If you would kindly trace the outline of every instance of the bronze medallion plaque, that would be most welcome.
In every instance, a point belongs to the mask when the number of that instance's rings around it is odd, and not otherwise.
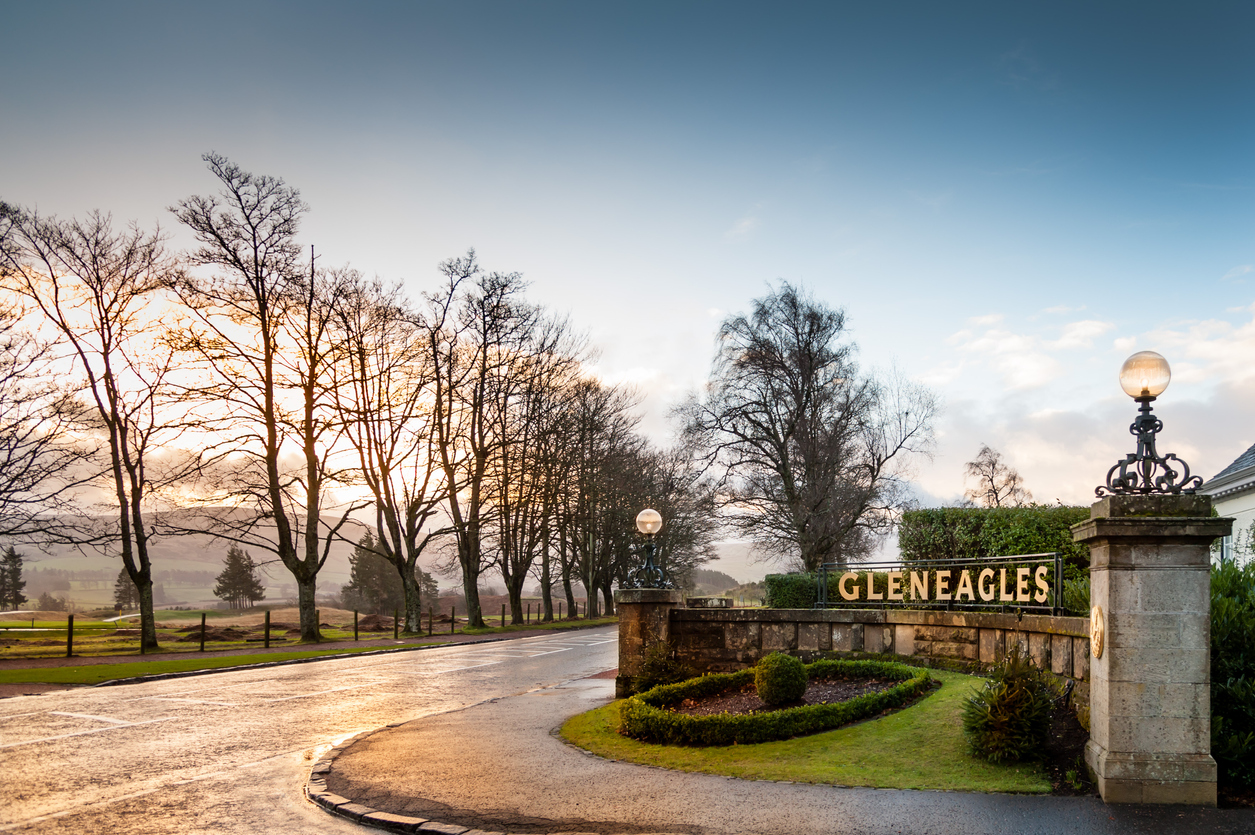
[[[1090,627],[1091,649],[1091,654],[1093,658],[1100,658],[1103,654],[1105,626],[1104,616],[1100,606],[1094,606],[1091,610]]]

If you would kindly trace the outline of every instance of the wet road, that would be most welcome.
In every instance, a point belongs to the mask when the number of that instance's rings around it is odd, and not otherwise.
[[[617,659],[617,632],[612,627],[560,635],[192,677],[144,684],[73,690],[0,701],[0,832],[99,833],[361,833],[363,828],[331,817],[305,800],[301,790],[310,764],[335,743],[364,730],[455,710],[496,698],[530,692],[613,668]]]

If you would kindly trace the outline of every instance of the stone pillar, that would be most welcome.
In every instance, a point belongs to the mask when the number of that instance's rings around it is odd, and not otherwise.
[[[616,681],[616,698],[623,698],[632,694],[632,678],[638,675],[649,649],[659,642],[668,642],[670,635],[670,611],[682,604],[682,593],[677,590],[653,589],[619,589],[614,592],[614,600],[618,614],[619,666]]]
[[[1216,805],[1216,764],[1210,754],[1210,543],[1230,532],[1233,519],[1211,517],[1210,498],[1185,494],[1181,496],[1109,496],[1092,505],[1091,519],[1073,527],[1073,539],[1090,545],[1091,581],[1090,739],[1084,754],[1107,803],[1156,803]]]

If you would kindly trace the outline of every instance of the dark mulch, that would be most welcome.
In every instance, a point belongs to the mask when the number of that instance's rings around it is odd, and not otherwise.
[[[900,681],[871,679],[826,679],[809,681],[806,692],[801,700],[773,707],[769,706],[758,697],[753,684],[749,684],[740,690],[700,699],[689,699],[682,702],[675,709],[677,713],[698,716],[723,714],[742,715],[807,705],[844,702],[865,694],[881,692],[901,683]]]
[[[1248,808],[1255,807],[1255,788],[1243,788],[1220,783],[1218,787],[1218,805],[1222,808]]]
[[[1049,732],[1044,747],[1043,764],[1053,787],[1053,794],[1069,796],[1091,795],[1096,793],[1096,786],[1089,781],[1084,759],[1084,750],[1090,734],[1081,725],[1069,700],[1064,699],[1057,702],[1052,714]]]
[[[248,632],[231,627],[206,627],[204,637],[206,641],[239,641],[244,639],[248,636]],[[193,631],[176,640],[180,642],[199,642],[201,638],[201,631],[199,626]]]

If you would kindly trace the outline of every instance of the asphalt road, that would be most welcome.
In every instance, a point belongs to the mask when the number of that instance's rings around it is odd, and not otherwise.
[[[362,833],[362,827],[333,818],[303,799],[302,788],[310,764],[337,742],[360,732],[553,686],[612,668],[617,664],[616,630],[611,627],[534,638],[200,676],[141,684],[64,691],[0,701],[0,832],[79,833]]]

